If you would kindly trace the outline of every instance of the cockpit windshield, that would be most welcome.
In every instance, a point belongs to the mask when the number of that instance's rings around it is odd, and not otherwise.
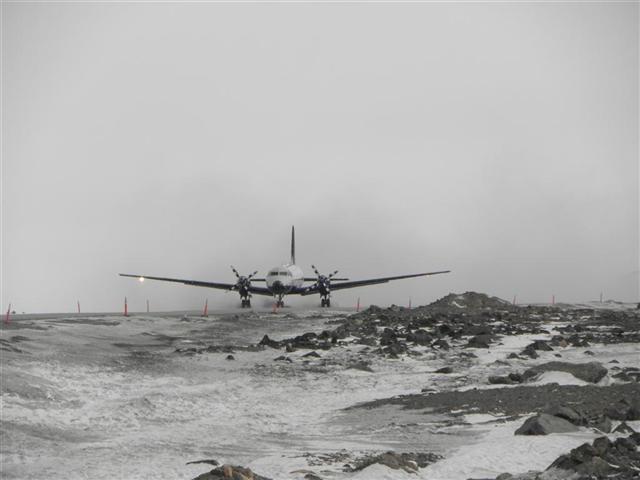
[[[269,276],[291,276],[291,274],[289,271],[283,270],[285,271],[279,271],[275,270],[269,272]]]

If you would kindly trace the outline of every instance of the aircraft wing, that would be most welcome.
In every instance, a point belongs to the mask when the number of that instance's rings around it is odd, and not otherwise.
[[[339,283],[331,283],[330,288],[331,291],[353,288],[370,285],[386,283],[390,281],[410,278],[448,273],[451,272],[448,270],[446,271],[440,271],[396,276],[350,281]],[[302,288],[300,294],[304,296],[318,292],[317,287],[310,286],[306,288]]]
[[[118,274],[121,276],[126,277],[130,277],[147,280],[153,280],[180,283],[187,285],[211,288],[230,291],[233,290],[236,285],[237,284],[212,282],[207,282],[194,280],[159,277],[141,275],[127,274]],[[250,286],[248,290],[252,293],[271,296],[272,294],[266,287],[260,287]]]

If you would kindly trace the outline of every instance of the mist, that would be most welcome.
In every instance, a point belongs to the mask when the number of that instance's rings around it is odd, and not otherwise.
[[[290,228],[296,226],[297,262],[309,277],[313,263],[325,274],[336,269],[350,280],[449,269],[453,273],[337,292],[332,304],[351,307],[356,304],[425,304],[447,293],[473,290],[525,302],[580,301],[604,298],[639,301],[638,93],[639,6],[631,3],[407,3],[401,4],[51,3],[2,3],[2,188],[1,305],[22,312],[74,311],[79,300],[84,311],[118,311],[127,295],[131,310],[144,310],[147,298],[155,311],[188,309],[239,304],[235,293],[118,277],[119,272],[234,283],[232,264],[242,273],[261,272],[289,259]],[[318,297],[286,297],[292,305],[318,305]]]

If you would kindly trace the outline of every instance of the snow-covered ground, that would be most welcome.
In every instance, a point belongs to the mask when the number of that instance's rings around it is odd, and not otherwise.
[[[276,479],[300,479],[309,469],[327,478],[423,478],[451,480],[544,468],[563,452],[598,436],[592,431],[542,437],[514,437],[513,432],[522,422],[470,415],[461,425],[443,425],[443,417],[389,406],[372,411],[343,409],[361,402],[431,389],[487,387],[487,375],[496,373],[509,353],[517,352],[533,340],[548,338],[547,334],[506,337],[490,350],[474,350],[478,358],[455,363],[456,371],[448,376],[433,371],[460,359],[458,349],[390,360],[374,356],[370,372],[344,367],[360,358],[361,344],[319,352],[322,358],[304,358],[305,349],[288,354],[294,362],[274,361],[283,351],[235,351],[235,360],[226,360],[227,352],[206,353],[189,356],[175,353],[175,348],[206,345],[245,345],[258,342],[265,333],[276,338],[333,328],[326,323],[342,314],[304,313],[248,316],[220,315],[209,317],[61,317],[19,321],[0,331],[0,337],[24,352],[2,351],[1,473],[3,478],[36,479],[191,478],[212,468],[204,464],[186,465],[189,461],[213,458],[221,462],[248,466],[258,473]],[[415,475],[376,464],[358,473],[342,473],[342,463],[319,462],[319,457],[347,452],[353,456],[388,450],[400,452],[436,452],[446,457]],[[589,347],[595,356],[584,356],[585,347],[559,349],[563,360],[607,362],[615,358],[622,365],[638,365],[637,346],[628,344]],[[543,352],[537,361],[511,360],[511,370],[555,359],[556,352]],[[537,381],[580,382],[569,375],[549,373]]]

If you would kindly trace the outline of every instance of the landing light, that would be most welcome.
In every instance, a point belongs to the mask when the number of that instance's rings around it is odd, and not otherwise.
[[[144,280],[144,277],[140,276],[142,277],[139,277],[139,281],[142,282],[144,282],[145,278]]]

